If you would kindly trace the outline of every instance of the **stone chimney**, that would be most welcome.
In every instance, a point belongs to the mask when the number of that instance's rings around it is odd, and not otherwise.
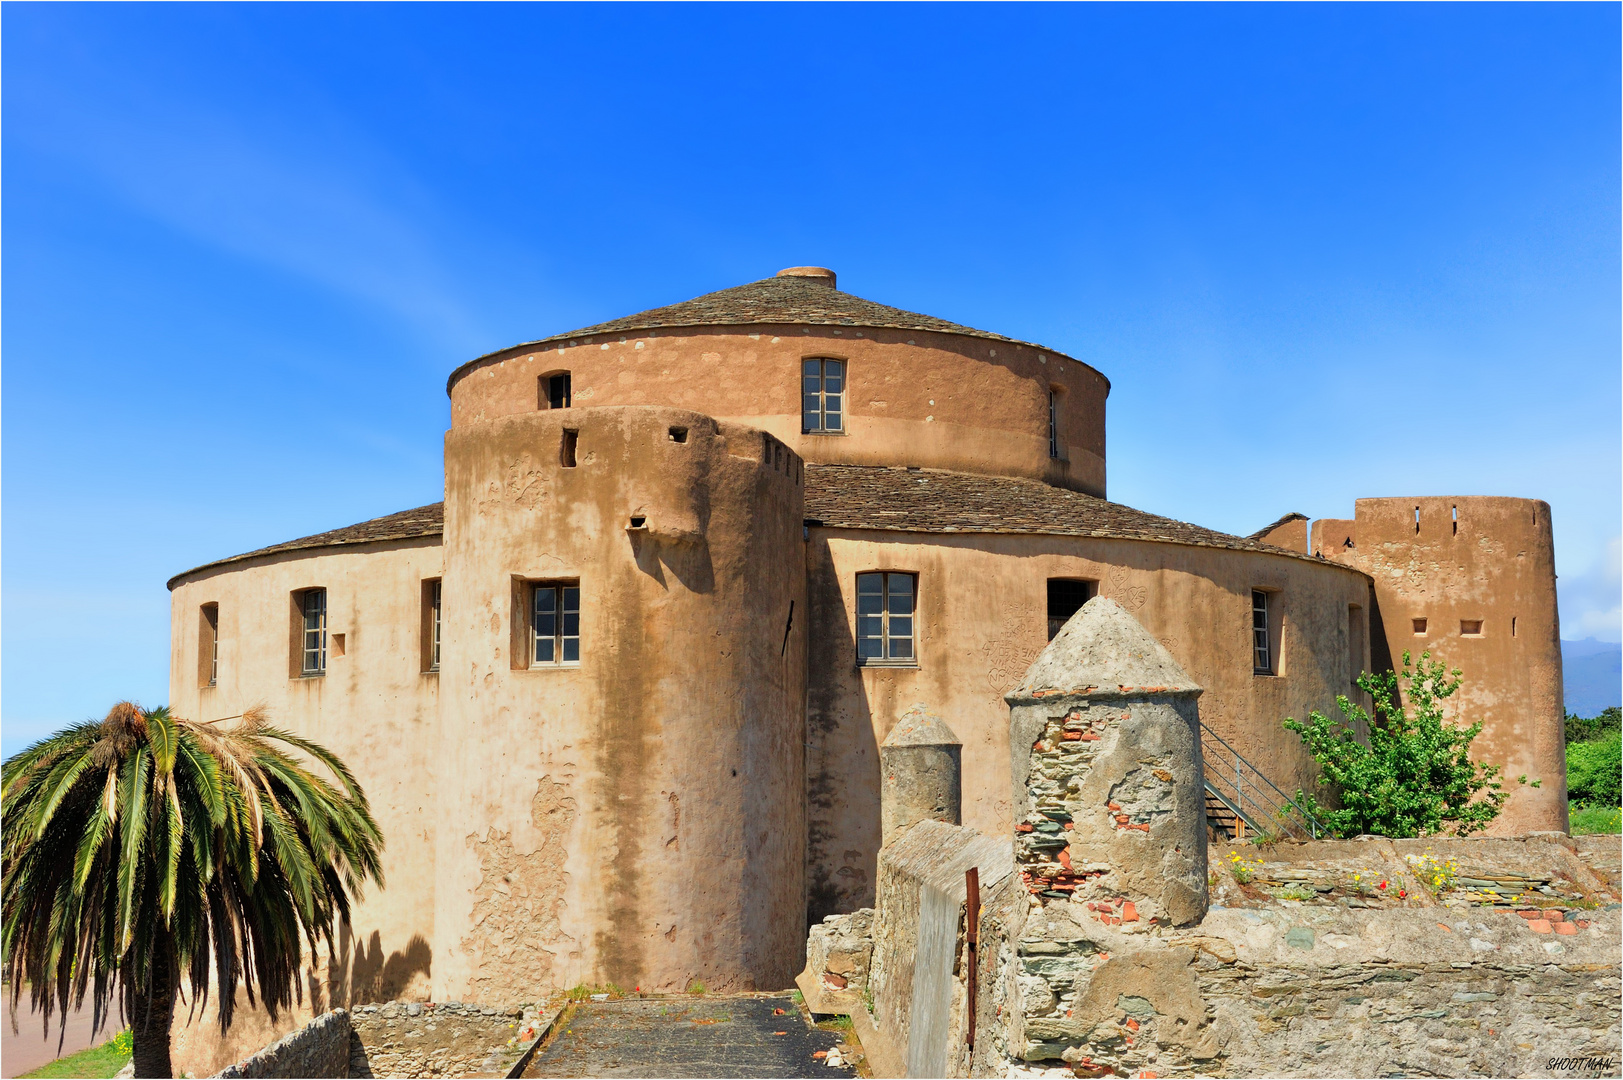
[[[923,705],[916,705],[901,717],[880,748],[881,780],[882,847],[888,846],[898,831],[919,821],[932,820],[961,825],[961,742],[941,718],[928,712]]]
[[[1057,898],[1092,903],[1103,921],[1184,926],[1199,922],[1207,911],[1207,840],[1197,704],[1201,691],[1146,629],[1111,599],[1096,598],[1086,603],[1033,663],[1019,687],[1009,694],[1016,864],[1028,889],[1042,904]]]

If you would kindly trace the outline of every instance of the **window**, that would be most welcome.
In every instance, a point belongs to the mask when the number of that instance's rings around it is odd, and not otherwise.
[[[844,360],[818,358],[804,360],[803,365],[803,433],[841,433],[843,429]]]
[[[1068,621],[1089,600],[1097,595],[1097,581],[1055,578],[1047,580],[1047,602],[1048,640],[1053,640]]]
[[[540,407],[548,409],[565,409],[571,407],[572,401],[571,374],[566,371],[539,377]]]
[[[1049,454],[1052,459],[1058,459],[1062,458],[1059,428],[1059,402],[1061,394],[1057,389],[1051,388],[1048,394],[1048,418]]]
[[[1464,636],[1481,636],[1483,632],[1483,620],[1461,620],[1460,625],[1460,633]]]
[[[562,433],[560,449],[560,462],[562,468],[577,468],[578,430],[565,428]]]
[[[1421,617],[1412,619],[1413,633],[1417,636],[1424,636],[1427,632],[1428,622],[1427,618]]]
[[[1357,680],[1365,669],[1364,651],[1367,638],[1363,608],[1358,605],[1348,605],[1348,644],[1349,682],[1355,692],[1357,688]]]
[[[219,670],[218,603],[209,603],[201,606],[200,613],[199,662],[199,683],[201,687],[212,687],[217,685]]]
[[[299,672],[301,676],[311,676],[324,675],[327,661],[327,598],[325,589],[307,589],[300,594],[300,605],[302,614],[301,659]]]
[[[914,646],[915,574],[902,572],[874,572],[857,575],[857,629],[858,663],[873,665],[896,664],[909,665],[916,663]]]
[[[1274,654],[1269,592],[1261,590],[1252,590],[1252,625],[1255,674],[1274,675]]]
[[[442,629],[442,585],[438,578],[422,581],[422,596],[420,634],[421,671],[425,673],[437,672],[440,668]]]
[[[531,630],[530,667],[578,664],[580,658],[580,589],[578,583],[561,583],[540,582],[533,584],[530,625]]]

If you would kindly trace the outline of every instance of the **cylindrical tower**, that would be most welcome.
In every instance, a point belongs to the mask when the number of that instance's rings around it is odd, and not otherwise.
[[[1005,696],[1011,708],[1010,742],[1016,827],[1016,860],[1027,887],[1041,899],[1093,901],[1092,911],[1105,921],[1192,925],[1204,917],[1208,907],[1206,828],[1196,686],[1159,642],[1113,600],[1098,597],[1087,602],[1034,662],[1018,688]]]
[[[631,407],[546,410],[459,425],[447,434],[442,747],[441,862],[436,924],[451,994],[504,1003],[549,987],[610,983],[647,990],[782,988],[798,968],[804,925],[804,572],[801,462],[772,436],[679,409]]]
[[[934,820],[961,825],[961,742],[944,721],[919,704],[902,716],[880,747],[882,844],[887,846],[898,831],[921,820]]]

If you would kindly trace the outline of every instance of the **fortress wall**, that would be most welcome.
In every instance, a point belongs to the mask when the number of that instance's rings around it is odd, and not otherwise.
[[[451,388],[452,427],[537,410],[540,377],[553,371],[571,371],[575,406],[656,405],[691,409],[770,432],[810,462],[876,465],[908,464],[973,473],[1030,477],[1101,496],[1105,493],[1105,404],[1110,384],[1085,364],[1032,346],[936,332],[855,327],[748,326],[729,329],[710,327],[591,337],[543,351],[518,349],[463,374]],[[847,360],[846,434],[802,435],[800,373],[803,358],[827,357]],[[1055,462],[1048,453],[1048,390],[1061,386],[1061,430],[1066,459]]]
[[[1394,668],[1401,667],[1402,652],[1430,651],[1437,660],[1464,672],[1465,686],[1451,702],[1449,715],[1465,722],[1484,721],[1484,730],[1472,746],[1476,759],[1503,763],[1510,799],[1490,831],[1498,835],[1567,830],[1562,676],[1550,509],[1543,501],[1496,497],[1358,499],[1351,548],[1333,543],[1324,555],[1363,570],[1373,578],[1384,643]],[[1537,789],[1515,783],[1520,774],[1542,782]],[[1479,622],[1481,633],[1469,633],[1467,622]]]
[[[1046,578],[1089,578],[1143,623],[1205,691],[1200,699],[1201,719],[1289,793],[1313,786],[1317,767],[1280,721],[1316,709],[1334,713],[1334,695],[1349,691],[1353,676],[1348,607],[1368,605],[1368,580],[1339,566],[1262,553],[1088,537],[915,534],[813,528],[808,556],[812,633],[809,659],[807,776],[810,822],[808,879],[811,918],[873,905],[880,831],[878,747],[905,711],[919,703],[941,717],[962,741],[962,824],[990,835],[1007,835],[1013,826],[1009,787],[1008,708],[1003,700],[1046,644]],[[918,577],[917,668],[859,668],[855,662],[855,574],[878,569],[914,571]],[[1277,676],[1253,675],[1250,628],[1252,587],[1277,589],[1282,599],[1283,660]]]
[[[172,592],[170,702],[175,715],[200,721],[235,715],[254,703],[267,705],[272,723],[316,740],[334,751],[352,768],[366,792],[385,839],[383,863],[388,888],[369,887],[338,940],[337,956],[306,957],[309,997],[273,1022],[239,990],[236,1023],[222,1038],[212,1005],[190,1016],[187,1003],[177,1003],[173,1045],[174,1064],[191,1075],[208,1075],[299,1026],[324,1009],[397,998],[424,1000],[437,992],[440,960],[433,947],[436,807],[433,746],[437,738],[439,675],[422,673],[419,636],[422,581],[441,575],[440,538],[428,538],[284,553],[204,571],[177,585]],[[328,590],[329,634],[345,634],[344,656],[330,654],[326,676],[290,679],[293,591],[318,586]],[[220,665],[217,686],[201,688],[199,610],[206,603],[219,604]]]
[[[670,992],[700,980],[710,990],[779,988],[791,982],[804,938],[803,710],[805,615],[801,462],[765,434],[675,408],[573,408],[464,423],[446,435],[446,657],[435,947],[445,955],[444,995],[493,1004],[532,999],[548,989],[592,982]],[[580,582],[580,665],[526,668],[528,613],[519,586],[525,579]],[[566,427],[578,431],[575,467],[563,467],[559,451]]]

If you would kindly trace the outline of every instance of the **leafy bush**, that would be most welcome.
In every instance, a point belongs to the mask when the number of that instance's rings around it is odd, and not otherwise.
[[[1571,713],[1567,714],[1564,726],[1564,741],[1568,745],[1578,742],[1591,741],[1604,736],[1609,732],[1618,732],[1623,725],[1623,708],[1614,706],[1606,709],[1596,717],[1584,718]]]
[[[1623,733],[1614,727],[1610,732],[1590,740],[1570,743],[1566,748],[1568,788],[1569,800],[1583,805],[1601,807],[1618,807],[1623,800],[1619,776],[1623,773]]]
[[[1287,717],[1283,726],[1298,734],[1321,769],[1320,780],[1340,790],[1342,807],[1334,810],[1299,790],[1297,800],[1339,836],[1370,834],[1407,838],[1447,832],[1464,835],[1479,831],[1495,820],[1508,796],[1497,779],[1503,767],[1470,760],[1469,747],[1482,728],[1481,721],[1461,728],[1443,719],[1443,703],[1463,685],[1460,670],[1449,671],[1424,652],[1411,668],[1411,653],[1404,651],[1402,673],[1362,674],[1357,683],[1374,700],[1375,719],[1342,695],[1335,700],[1345,720],[1333,721],[1315,711],[1305,722]],[[1370,735],[1367,746],[1356,738],[1358,723],[1368,723]],[[1412,711],[1405,710],[1398,690],[1401,678]]]

